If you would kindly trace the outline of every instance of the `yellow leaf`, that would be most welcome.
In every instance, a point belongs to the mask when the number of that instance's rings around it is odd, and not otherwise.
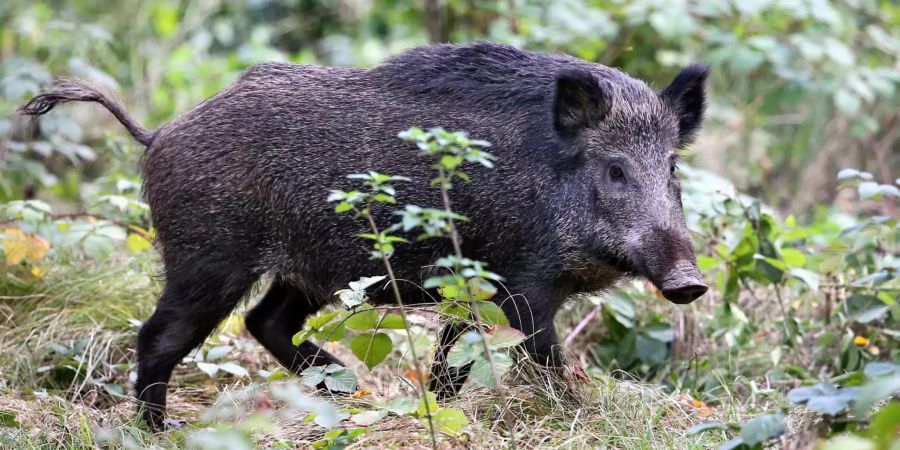
[[[135,233],[131,233],[128,237],[126,242],[128,249],[134,253],[139,253],[143,251],[152,247],[151,243],[141,235]]]
[[[29,262],[34,263],[39,261],[44,258],[44,257],[50,248],[50,243],[45,239],[37,235],[30,235],[30,245],[25,257]]]
[[[34,277],[40,278],[46,273],[46,269],[39,267],[36,266],[31,268],[31,272]]]
[[[0,245],[3,246],[6,262],[11,265],[16,265],[23,261],[27,252],[27,243],[23,233],[20,229],[14,228],[9,228],[4,230],[4,233],[7,237],[0,241]]]
[[[368,390],[364,388],[360,388],[350,396],[353,398],[359,398],[371,395],[371,391]]]
[[[871,341],[867,338],[862,336],[856,336],[853,341],[855,345],[862,347],[867,346],[870,342]]]
[[[49,241],[37,235],[29,235],[17,228],[8,228],[3,231],[7,238],[0,240],[0,244],[4,250],[6,262],[11,265],[16,265],[20,263],[24,260],[33,263],[40,261],[46,254],[50,247]]]

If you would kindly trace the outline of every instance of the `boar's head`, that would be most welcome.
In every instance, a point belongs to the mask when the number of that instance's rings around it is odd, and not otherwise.
[[[581,69],[568,69],[557,74],[552,112],[555,130],[563,143],[565,167],[560,169],[562,184],[560,205],[566,207],[561,224],[583,253],[595,261],[630,275],[643,276],[654,284],[668,300],[679,304],[691,302],[708,291],[698,268],[683,213],[679,180],[676,176],[677,150],[691,142],[702,121],[705,105],[705,81],[709,72],[705,66],[693,65],[683,69],[669,85],[659,92],[653,92],[646,85],[619,72],[596,73]]]

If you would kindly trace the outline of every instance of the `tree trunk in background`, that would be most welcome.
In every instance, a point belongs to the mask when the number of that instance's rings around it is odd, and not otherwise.
[[[437,43],[446,42],[440,4],[439,3],[440,0],[425,0],[425,17],[426,27],[430,42]]]

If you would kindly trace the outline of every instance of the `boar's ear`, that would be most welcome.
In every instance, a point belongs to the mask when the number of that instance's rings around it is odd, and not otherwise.
[[[553,111],[555,128],[559,134],[565,137],[574,137],[583,129],[597,124],[607,115],[612,103],[612,86],[607,82],[600,83],[596,77],[587,70],[575,69],[568,69],[560,72],[557,76],[555,90]]]
[[[705,97],[705,83],[709,73],[709,67],[701,64],[695,64],[686,67],[675,77],[671,84],[662,90],[659,95],[678,115],[679,126],[678,147],[683,147],[692,141],[701,124],[706,104]]]

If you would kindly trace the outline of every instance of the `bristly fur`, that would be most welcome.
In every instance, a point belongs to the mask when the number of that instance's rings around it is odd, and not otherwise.
[[[431,163],[417,156],[416,147],[396,139],[397,133],[414,126],[461,130],[492,143],[490,150],[498,159],[494,170],[475,165],[465,167],[472,181],[453,185],[453,209],[471,219],[458,225],[464,253],[503,276],[511,295],[495,298],[513,325],[530,337],[523,345],[537,361],[549,364],[563,363],[552,319],[565,298],[574,293],[607,289],[623,277],[638,273],[662,287],[686,281],[701,285],[683,215],[677,178],[671,174],[671,154],[698,126],[702,116],[704,71],[688,67],[661,96],[624,72],[564,55],[549,55],[483,42],[467,45],[439,45],[413,49],[369,70],[268,63],[251,68],[233,85],[153,133],[138,125],[119,102],[80,82],[60,81],[22,108],[25,114],[39,115],[66,101],[94,101],[106,106],[147,149],[144,164],[144,186],[165,267],[166,286],[156,311],[139,332],[137,392],[151,426],[162,424],[167,382],[174,366],[234,308],[264,273],[275,279],[264,299],[246,316],[247,329],[288,368],[299,371],[310,365],[340,362],[310,342],[294,347],[290,336],[338,290],[359,277],[384,273],[379,262],[371,260],[357,237],[366,227],[346,215],[337,215],[325,200],[330,189],[356,189],[346,175],[370,170],[413,179],[397,186],[399,202],[427,207],[441,206],[440,194],[430,185]],[[421,280],[422,268],[453,251],[446,239],[398,245],[392,262],[398,279]],[[432,391],[452,395],[466,373],[450,373],[443,355],[436,355]],[[373,210],[376,222],[384,226],[397,220],[390,209]],[[407,301],[425,301],[428,297],[408,284],[401,284]],[[392,301],[373,289],[373,303]]]

